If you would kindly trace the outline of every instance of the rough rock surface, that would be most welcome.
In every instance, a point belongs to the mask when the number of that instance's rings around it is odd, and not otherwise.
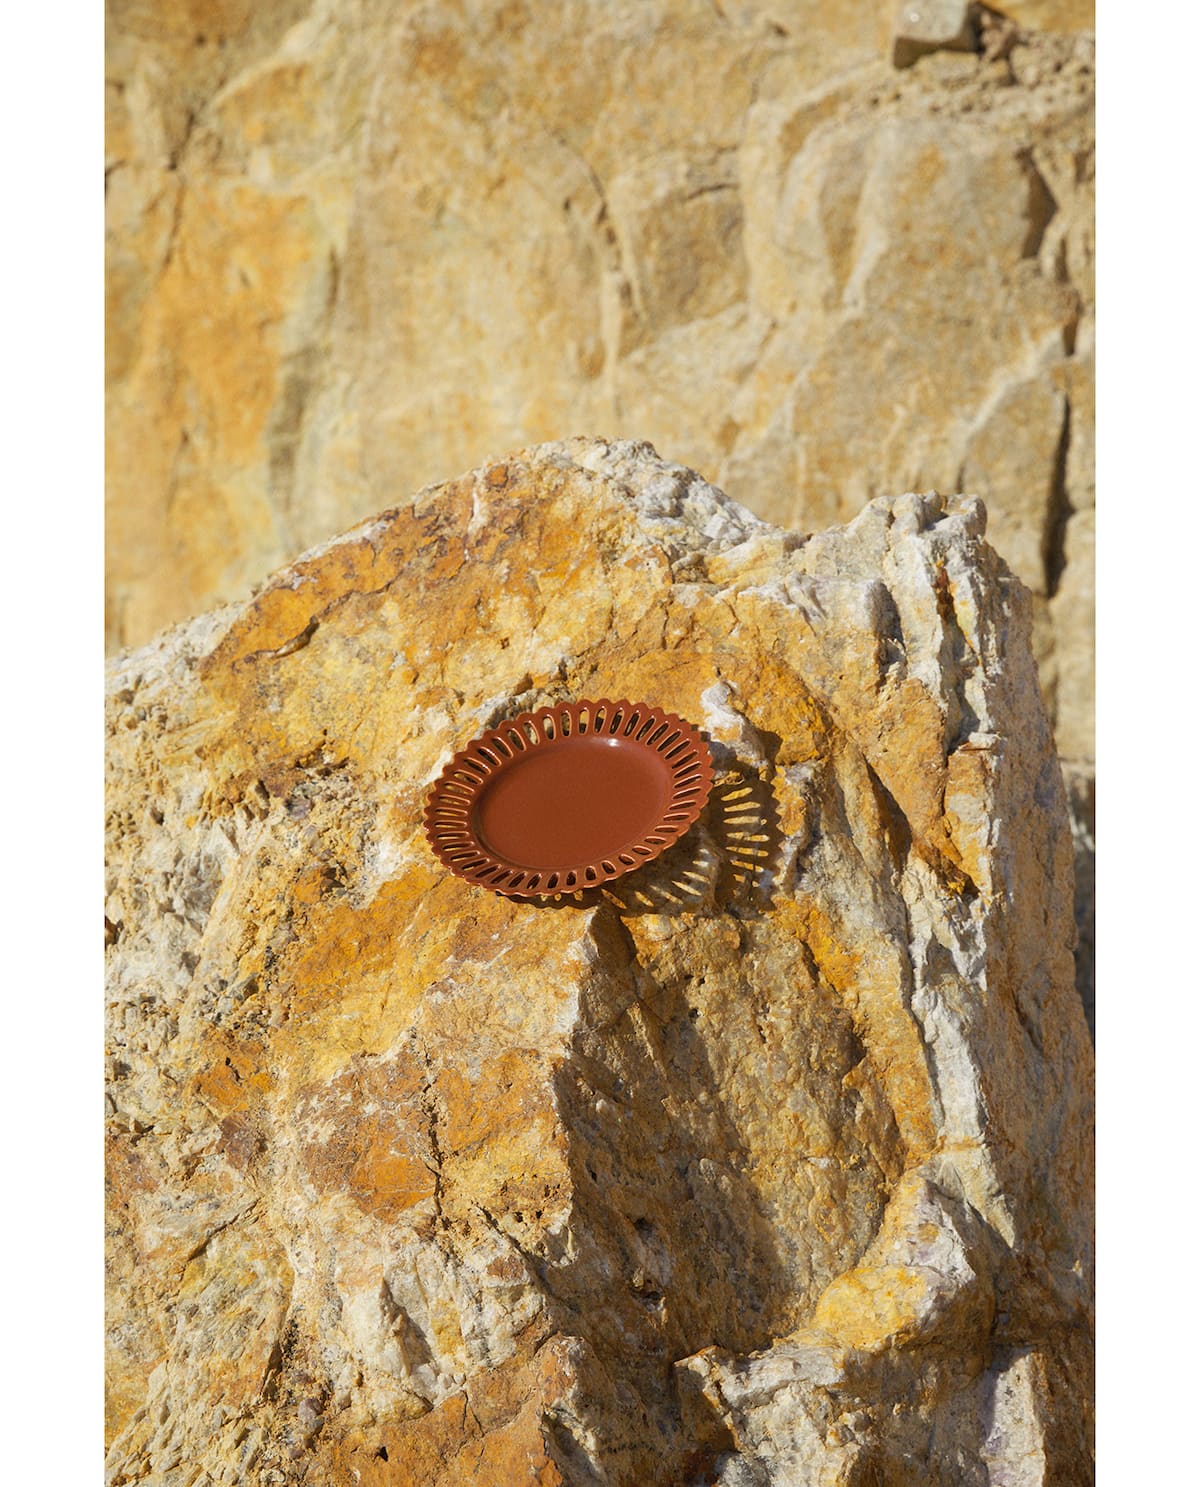
[[[577,441],[532,449],[420,495],[288,566],[249,601],[200,617],[113,663],[111,696],[108,1133],[111,1483],[238,1484],[722,1487],[1071,1484],[1091,1481],[1091,1047],[1072,983],[1071,843],[1063,787],[1034,673],[1030,595],[985,542],[981,503],[915,495],[875,499],[851,524],[804,539],[767,525],[646,445]],[[528,705],[607,692],[668,704],[708,730],[719,770],[713,798],[693,833],[661,861],[603,894],[545,905],[508,901],[449,876],[431,856],[419,828],[425,790],[451,752],[484,726]]]
[[[1090,6],[1075,0],[1025,0],[978,11],[979,55],[939,52],[898,73],[891,65],[896,0],[579,0],[535,7],[522,0],[263,0],[108,0],[109,628],[114,646],[144,643],[159,629],[238,595],[286,561],[379,508],[379,490],[402,493],[520,445],[595,430],[653,439],[767,519],[805,532],[852,518],[875,493],[909,489],[973,490],[987,501],[994,545],[1035,594],[1035,651],[1059,748],[1090,794],[1092,739],[1093,74]]]
[[[412,487],[521,443],[594,427],[649,434],[768,519],[805,529],[852,517],[877,490],[976,485],[989,504],[996,546],[1040,599],[1058,594],[1071,514],[1089,509],[1092,322],[1093,92],[1090,37],[1049,35],[1028,26],[1087,24],[1081,7],[1008,7],[1024,28],[996,58],[936,54],[901,76],[887,62],[895,4],[712,5],[703,0],[616,7],[599,0],[532,10],[511,0],[430,6],[291,0],[197,0],[185,7],[110,0],[108,189],[112,639],[126,645],[237,592],[304,548],[370,512],[373,490]],[[1054,656],[1083,679],[1085,729],[1091,658],[1077,635],[1038,605],[1038,643],[1054,713]],[[1083,530],[1070,535],[1071,564],[1091,563]]]

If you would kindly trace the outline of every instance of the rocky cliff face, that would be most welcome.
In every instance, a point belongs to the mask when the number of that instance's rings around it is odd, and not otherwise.
[[[851,523],[806,539],[768,525],[647,445],[577,441],[531,449],[422,494],[285,567],[250,601],[195,619],[115,663],[110,687],[109,1116],[110,1482],[342,1484],[758,1484],[1060,1484],[1090,1482],[1091,1045],[1072,983],[1071,830],[1032,658],[1030,596],[986,543],[981,504],[914,495],[874,499]],[[484,726],[543,701],[608,694],[646,698],[694,719],[710,736],[719,778],[703,818],[678,848],[607,892],[542,904],[505,900],[444,872],[420,832],[425,792],[448,756]]]

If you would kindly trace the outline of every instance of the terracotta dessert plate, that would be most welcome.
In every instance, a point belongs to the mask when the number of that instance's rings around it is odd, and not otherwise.
[[[427,836],[437,857],[455,874],[506,895],[532,897],[574,892],[609,882],[644,865],[682,837],[697,820],[713,785],[713,767],[707,744],[692,723],[647,704],[599,699],[550,706],[524,713],[482,734],[454,756],[431,789],[424,818]]]

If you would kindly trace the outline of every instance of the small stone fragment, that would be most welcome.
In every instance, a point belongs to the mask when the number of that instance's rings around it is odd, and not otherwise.
[[[893,32],[892,63],[897,68],[909,67],[921,57],[932,52],[947,51],[970,52],[976,50],[977,40],[976,29],[969,0],[904,0],[898,10]]]

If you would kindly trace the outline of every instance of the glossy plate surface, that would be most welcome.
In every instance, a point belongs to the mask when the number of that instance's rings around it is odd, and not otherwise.
[[[710,752],[698,730],[687,721],[648,704],[600,698],[546,707],[522,714],[486,732],[454,756],[432,788],[425,814],[425,830],[435,854],[455,874],[506,895],[536,897],[598,886],[637,869],[681,838],[697,819],[711,790],[713,774]]]

